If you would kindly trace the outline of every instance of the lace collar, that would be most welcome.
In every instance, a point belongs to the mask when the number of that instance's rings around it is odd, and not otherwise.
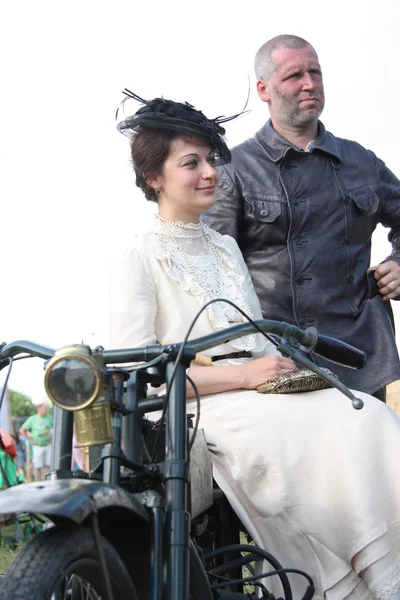
[[[244,277],[241,272],[236,256],[237,249],[234,240],[228,236],[223,236],[203,223],[186,225],[178,223],[164,222],[156,217],[145,238],[145,246],[148,253],[156,259],[165,262],[170,279],[183,290],[192,294],[201,306],[213,298],[225,298],[235,303],[251,317],[252,313],[243,287]],[[241,314],[228,303],[212,303],[207,309],[208,317],[212,327],[216,331],[224,329],[244,320]],[[256,344],[256,335],[250,335],[243,338],[231,341],[230,345],[239,350],[253,350]]]

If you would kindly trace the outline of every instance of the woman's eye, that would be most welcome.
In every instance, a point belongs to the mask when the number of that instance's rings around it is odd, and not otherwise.
[[[184,164],[185,167],[189,167],[193,168],[197,166],[197,161],[195,160],[191,160],[185,163]]]
[[[212,166],[217,166],[219,157],[214,155],[208,158],[208,163]]]

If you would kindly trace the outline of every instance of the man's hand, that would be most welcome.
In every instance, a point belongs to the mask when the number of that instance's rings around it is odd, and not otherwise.
[[[380,294],[384,300],[398,299],[400,296],[400,266],[394,261],[388,261],[371,268],[375,270],[374,276],[378,286]]]

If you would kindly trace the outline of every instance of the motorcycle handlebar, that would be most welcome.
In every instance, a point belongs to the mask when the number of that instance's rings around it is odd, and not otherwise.
[[[324,357],[330,361],[339,364],[358,369],[362,368],[365,364],[366,360],[366,353],[359,350],[349,345],[334,338],[320,334],[318,334],[318,338],[315,346],[313,350],[314,353]]]
[[[307,352],[313,352],[333,362],[358,369],[364,365],[366,357],[365,353],[339,340],[318,333],[315,328],[310,328],[305,331],[287,323],[269,320],[259,320],[255,322],[264,332],[295,340],[304,347]],[[149,361],[157,358],[164,353],[177,355],[182,343],[168,345],[156,344],[140,348],[112,350],[102,350],[101,352],[104,362],[110,364]],[[256,329],[249,321],[218,332],[186,342],[185,357],[193,360],[196,354],[234,339],[255,333]],[[55,354],[55,349],[23,340],[0,346],[0,370],[8,364],[8,359],[22,353],[46,359],[50,358]]]
[[[311,327],[306,330],[299,333],[295,332],[294,337],[300,344],[304,346],[307,352],[312,352],[327,359],[332,362],[356,369],[360,369],[364,366],[366,359],[366,353],[350,345],[335,338],[318,333],[316,327]]]

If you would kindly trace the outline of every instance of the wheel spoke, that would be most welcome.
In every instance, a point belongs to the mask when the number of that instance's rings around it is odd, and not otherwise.
[[[72,575],[66,576],[60,584],[59,588],[52,594],[52,600],[102,600],[102,596],[98,594],[96,590],[91,583],[87,581],[79,575],[73,574]]]

